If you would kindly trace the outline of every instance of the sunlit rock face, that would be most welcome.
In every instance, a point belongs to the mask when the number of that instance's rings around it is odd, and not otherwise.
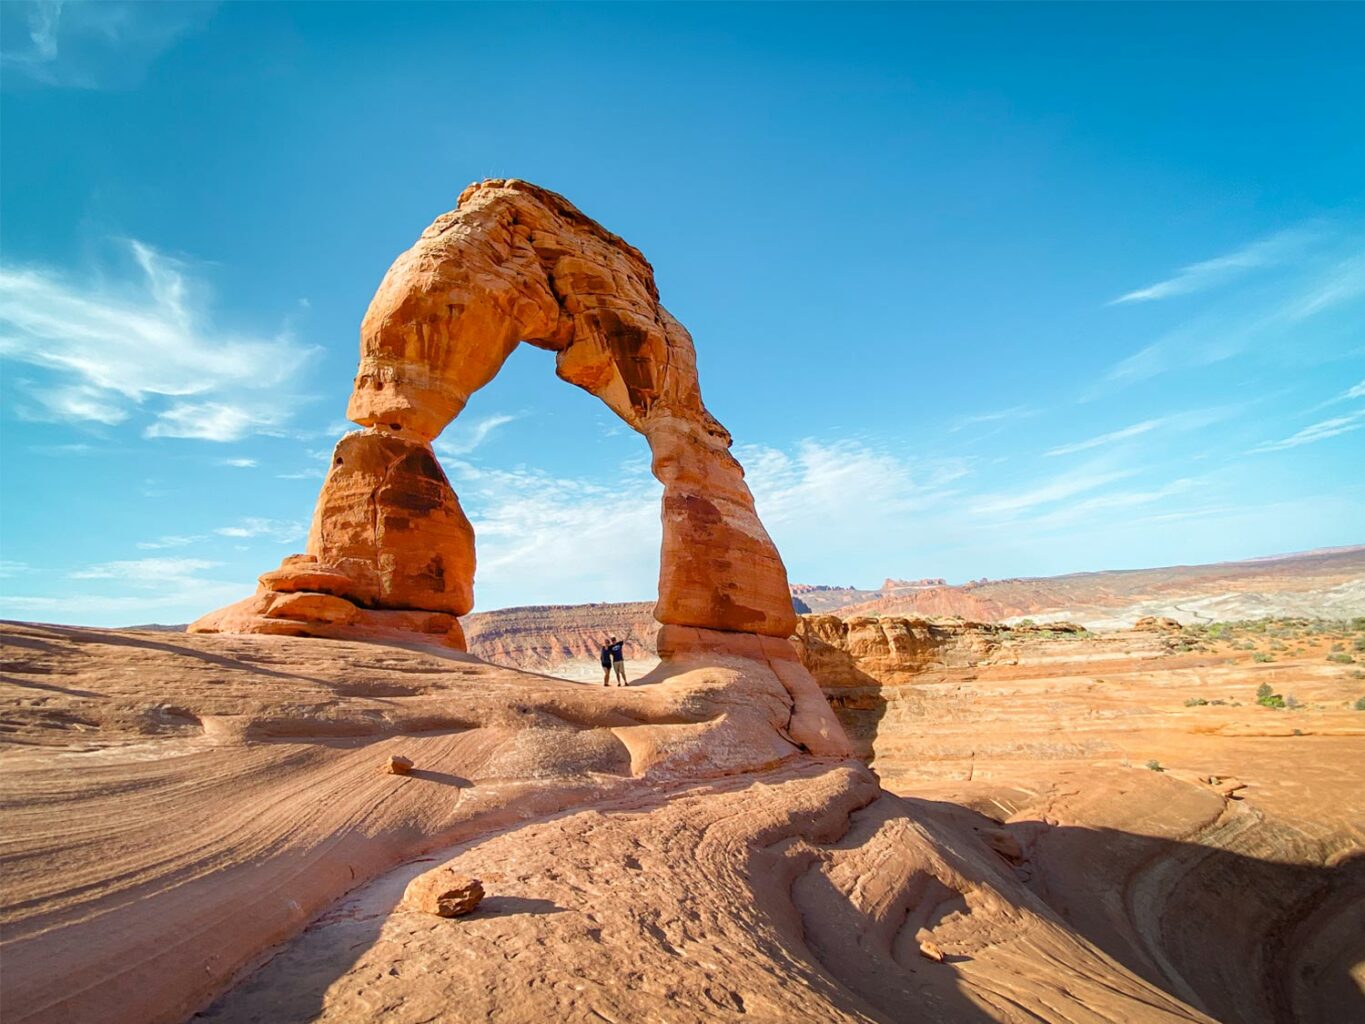
[[[387,612],[426,612],[441,617],[421,620],[420,629],[462,647],[458,626],[444,617],[467,613],[473,605],[474,534],[429,446],[523,341],[555,352],[558,376],[596,395],[650,444],[653,472],[664,485],[658,621],[668,626],[786,639],[795,627],[785,568],[756,511],[728,433],[702,404],[691,335],[659,303],[652,267],[640,252],[551,192],[518,180],[489,180],[466,188],[455,210],[438,218],[387,272],[362,323],[360,363],[347,414],[365,429],[341,439],[318,502],[305,556],[291,556],[280,569],[263,575],[257,595],[195,622],[193,631],[292,632],[307,635],[385,635],[408,626]],[[358,614],[344,615],[334,602],[290,602],[292,617],[271,614],[279,593],[318,593],[353,603]],[[714,652],[719,641],[709,633],[701,653]],[[682,641],[669,645],[673,657],[688,654]],[[752,647],[736,637],[736,654]]]

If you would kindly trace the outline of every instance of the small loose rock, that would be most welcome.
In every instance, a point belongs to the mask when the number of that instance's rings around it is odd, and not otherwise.
[[[412,880],[406,888],[402,903],[409,909],[446,918],[464,915],[473,911],[485,895],[480,880],[456,873],[453,869],[443,867],[425,873]]]
[[[941,949],[934,943],[928,940],[919,942],[919,949],[920,955],[934,962],[941,963],[945,960],[945,955]]]
[[[401,775],[409,775],[414,766],[414,762],[409,758],[397,755],[390,757],[384,767],[384,771],[390,774]]]

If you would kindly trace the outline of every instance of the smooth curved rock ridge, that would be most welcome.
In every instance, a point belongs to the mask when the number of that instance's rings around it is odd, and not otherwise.
[[[744,634],[787,639],[796,625],[784,565],[756,512],[729,434],[702,404],[692,339],[684,327],[660,305],[651,266],[640,252],[550,191],[512,178],[474,183],[461,194],[456,209],[438,218],[387,272],[362,323],[360,364],[348,408],[348,416],[366,429],[341,439],[319,498],[306,551],[262,576],[255,596],[204,617],[189,627],[195,632],[257,632],[323,636],[412,638],[413,631],[463,650],[465,641],[454,618],[472,609],[475,561],[472,529],[429,446],[523,341],[556,352],[556,374],[597,396],[650,444],[653,472],[664,485],[659,596],[654,615],[662,624],[734,635],[734,653],[747,649]]]

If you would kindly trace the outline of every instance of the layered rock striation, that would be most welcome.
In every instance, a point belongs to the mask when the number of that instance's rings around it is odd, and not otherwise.
[[[550,191],[516,180],[489,180],[466,188],[455,210],[438,218],[386,274],[362,324],[360,363],[347,414],[365,429],[340,440],[316,509],[306,552],[261,577],[257,595],[194,622],[192,631],[264,632],[329,635],[419,630],[463,648],[459,626],[447,617],[470,612],[475,564],[472,529],[429,446],[523,341],[555,352],[557,375],[597,396],[650,445],[653,472],[663,484],[663,541],[656,618],[666,629],[681,629],[666,643],[672,651],[715,648],[717,639],[698,637],[696,630],[787,638],[795,625],[785,568],[757,514],[740,465],[730,452],[731,436],[702,404],[692,339],[660,303],[651,266],[640,252]]]

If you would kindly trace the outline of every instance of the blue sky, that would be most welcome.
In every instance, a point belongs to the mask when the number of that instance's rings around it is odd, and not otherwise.
[[[874,586],[885,576],[1000,577],[1218,560],[1365,541],[1365,8],[1359,5],[645,6],[138,4],[4,4],[0,172],[1,616],[99,624],[183,621],[251,591],[255,576],[300,548],[330,448],[342,431],[361,317],[389,262],[474,179],[517,175],[559,191],[649,255],[665,302],[695,335],[707,404],[728,427],[793,581]],[[652,598],[657,574],[658,507],[642,443],[591,397],[554,379],[550,354],[524,347],[436,445],[479,535],[478,606]]]

